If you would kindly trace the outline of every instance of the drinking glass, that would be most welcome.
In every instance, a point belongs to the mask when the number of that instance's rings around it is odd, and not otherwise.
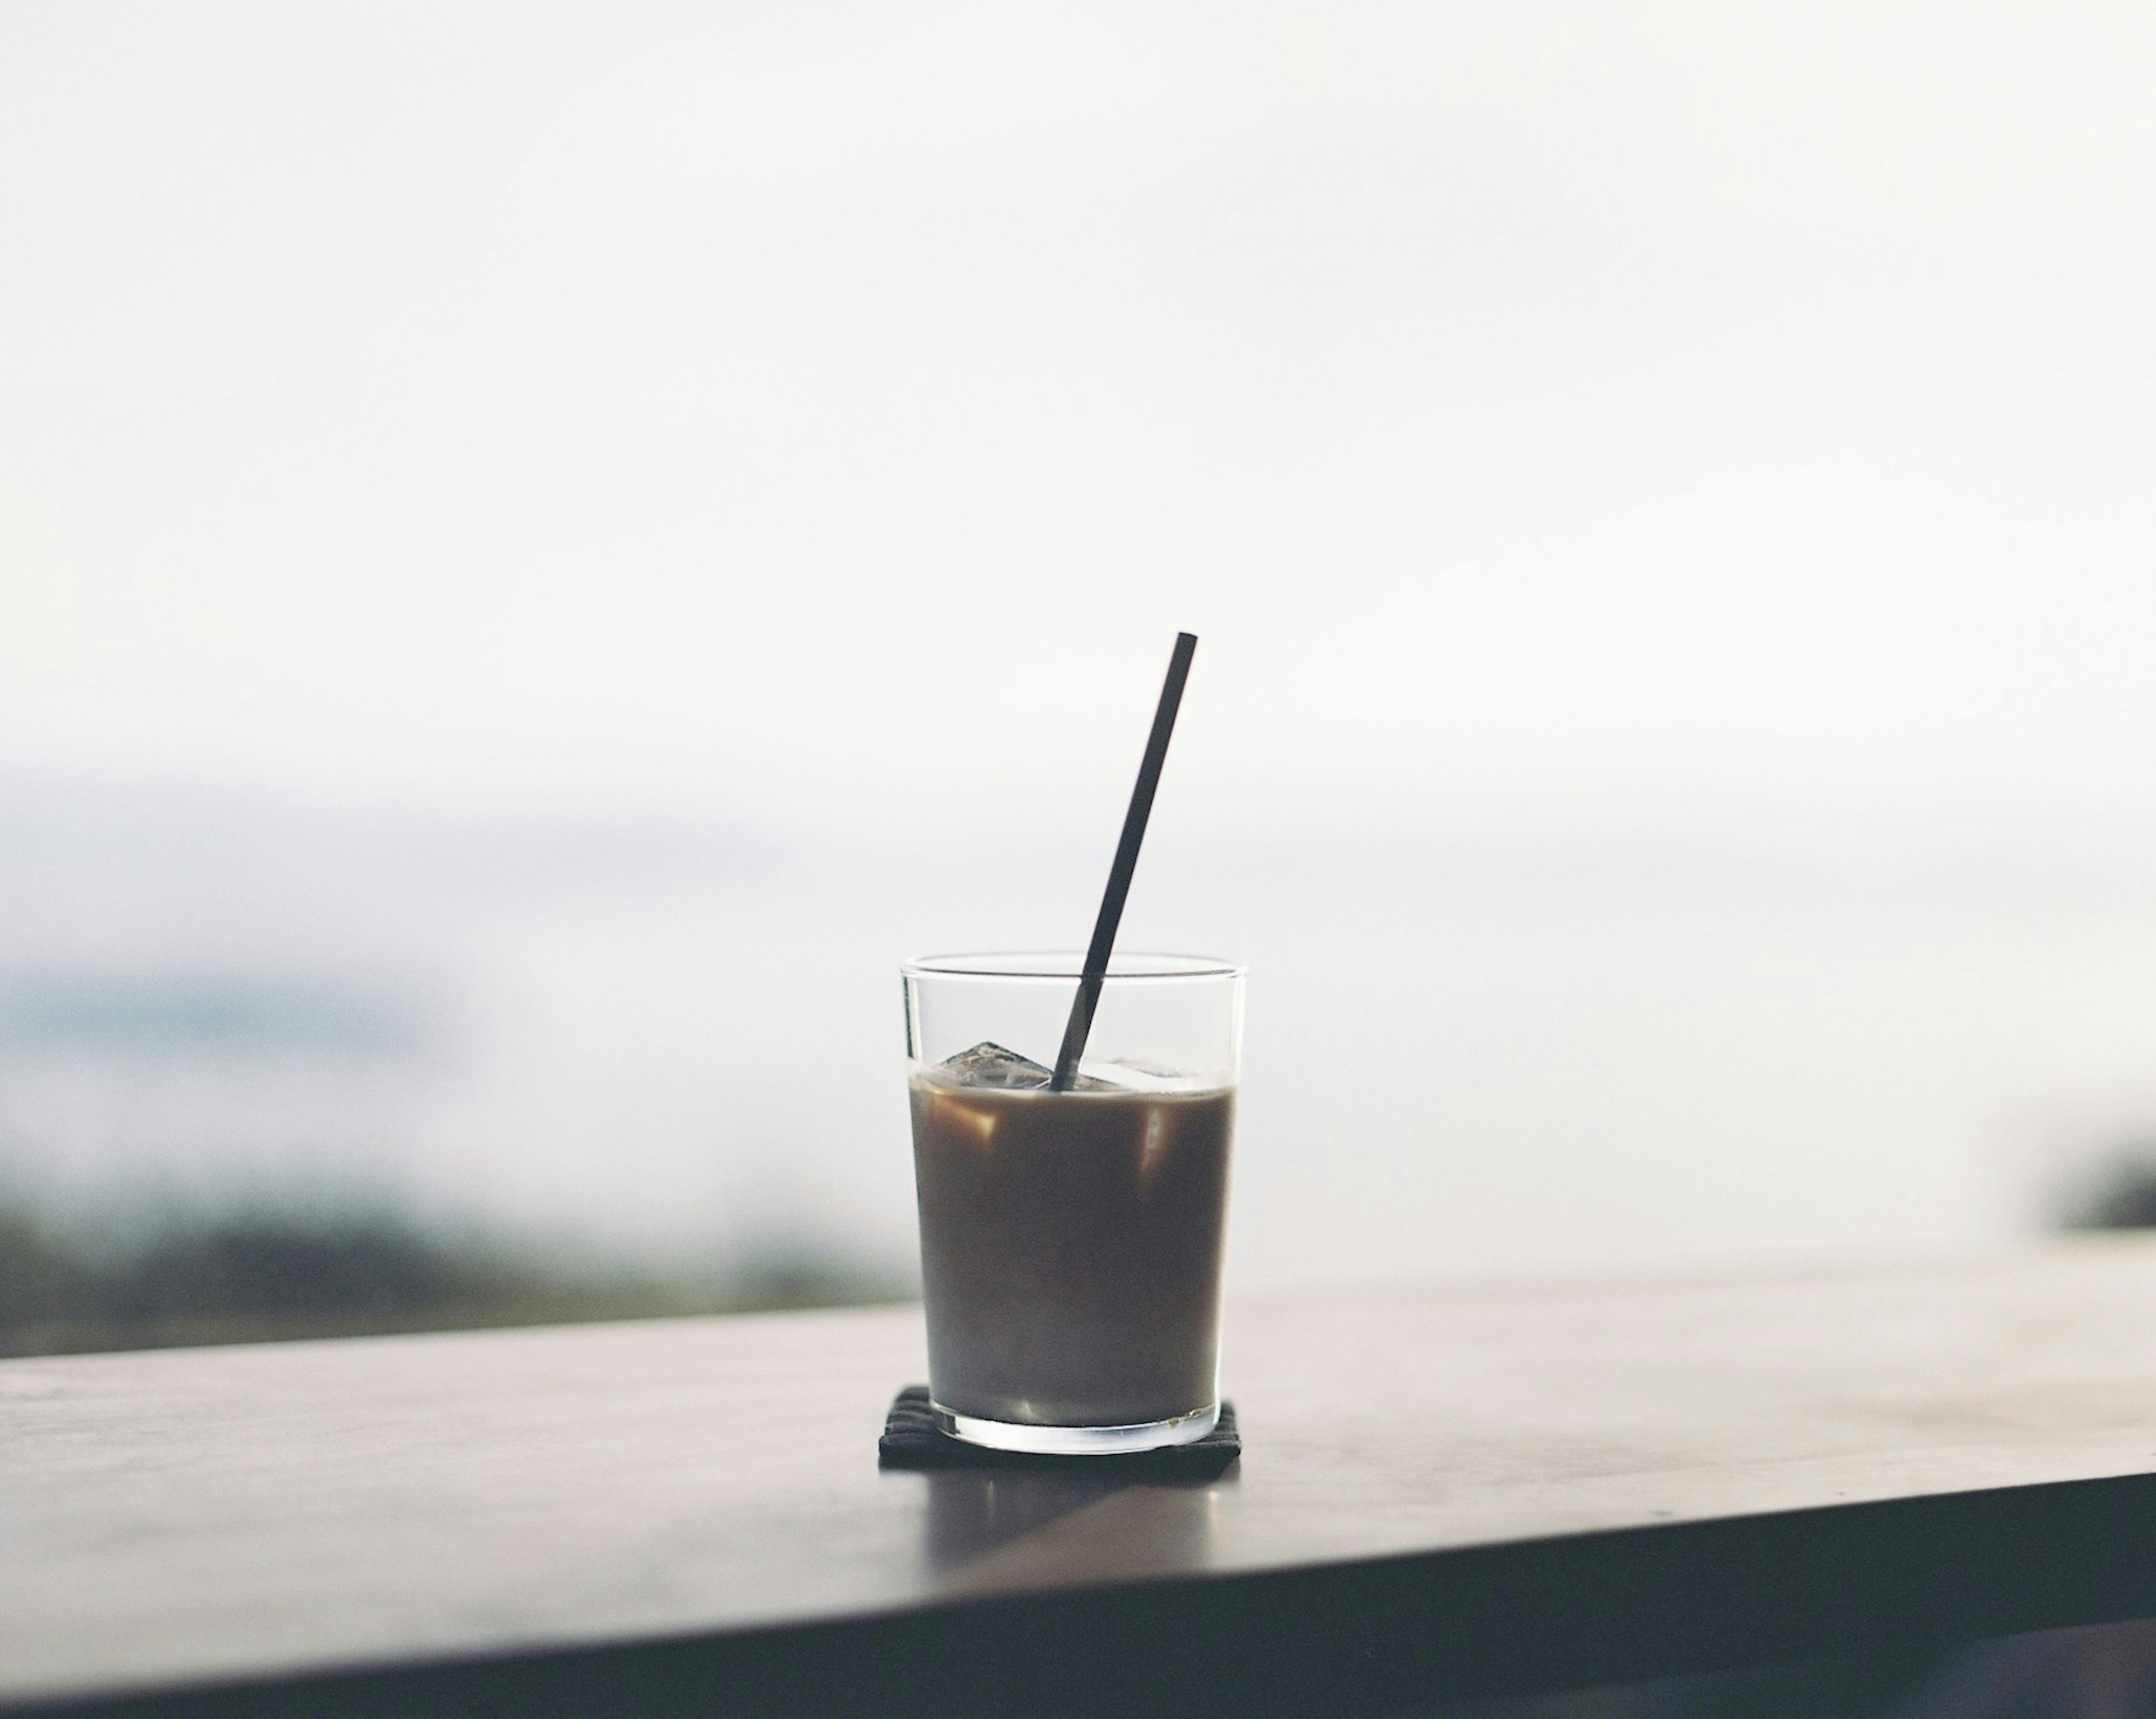
[[[1083,967],[1079,954],[1050,952],[924,957],[903,965],[908,1061],[932,1408],[942,1430],[963,1440],[1005,1450],[1073,1454],[1129,1452],[1202,1439],[1217,1422],[1221,1260],[1239,1061],[1245,968],[1229,961],[1121,952],[1108,965],[1076,1079],[1060,1093],[1049,1085]]]

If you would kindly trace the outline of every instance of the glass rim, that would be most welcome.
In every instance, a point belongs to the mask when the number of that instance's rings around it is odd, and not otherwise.
[[[901,972],[908,977],[1073,982],[1082,976],[1085,957],[1082,951],[1025,951],[1008,952],[989,952],[913,957],[901,962]],[[1111,957],[1105,979],[1110,983],[1199,978],[1240,978],[1247,975],[1246,965],[1216,957],[1118,949]]]

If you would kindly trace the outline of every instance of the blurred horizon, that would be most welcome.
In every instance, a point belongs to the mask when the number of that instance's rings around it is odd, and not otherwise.
[[[583,1255],[714,1269],[776,1244],[902,1280],[913,1269],[896,962],[941,947],[1067,945],[1090,918],[1109,842],[855,840],[711,818],[460,813],[161,785],[155,789],[0,781],[0,1184],[59,1221],[126,1231],[142,1211],[385,1197],[437,1222],[480,1222]],[[1303,831],[1228,839],[1164,814],[1141,868],[1123,943],[1240,955],[1254,967],[1231,1270],[1240,1285],[1485,1271],[1627,1270],[1965,1249],[2036,1229],[2069,1180],[2156,1129],[2156,1064],[2138,995],[2156,949],[2156,835],[2061,841],[2007,826],[1696,820],[1690,831],[1476,827],[1387,840]]]
[[[612,1259],[722,1267],[778,1244],[897,1281],[911,1266],[894,964],[908,953],[1082,941],[1173,632],[1202,639],[1125,941],[1247,958],[1254,977],[1229,1270],[1238,1285],[1451,1272],[1619,1270],[1974,1247],[2035,1228],[2092,1163],[2156,1131],[2156,16],[2126,4],[1607,4],[1078,7],[622,4],[27,3],[0,20],[0,1198],[93,1229],[137,1207],[339,1189]]]

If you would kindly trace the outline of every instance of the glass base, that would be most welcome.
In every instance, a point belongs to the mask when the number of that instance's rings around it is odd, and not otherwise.
[[[1107,1426],[1049,1426],[998,1422],[960,1414],[932,1401],[931,1407],[936,1424],[943,1434],[970,1444],[1002,1450],[1045,1455],[1100,1455],[1129,1454],[1194,1443],[1208,1436],[1219,1423],[1219,1411],[1218,1402],[1180,1416],[1148,1423]]]

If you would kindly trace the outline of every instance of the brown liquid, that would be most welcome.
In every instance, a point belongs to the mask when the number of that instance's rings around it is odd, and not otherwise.
[[[995,1421],[1056,1426],[1131,1425],[1183,1415],[1215,1402],[1220,1264],[1234,1106],[1232,1090],[1187,1094],[1009,1090],[952,1085],[916,1074],[911,1086],[932,1396],[947,1409]]]

